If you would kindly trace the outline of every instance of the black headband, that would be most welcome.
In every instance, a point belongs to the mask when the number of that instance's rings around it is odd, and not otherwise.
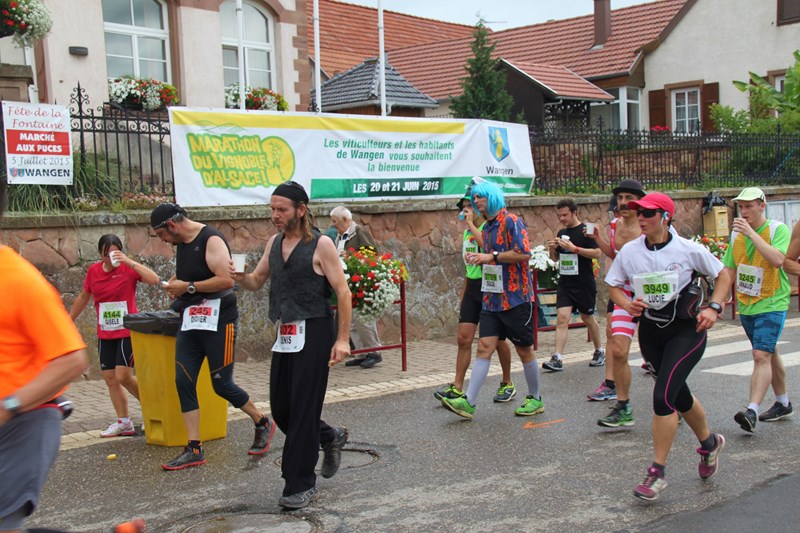
[[[296,202],[302,202],[308,205],[309,198],[304,188],[299,184],[293,181],[287,181],[277,186],[272,193],[273,196],[279,196],[284,197]]]

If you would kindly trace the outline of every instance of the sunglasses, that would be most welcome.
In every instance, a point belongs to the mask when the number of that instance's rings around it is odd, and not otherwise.
[[[645,218],[652,218],[658,215],[658,214],[662,211],[658,209],[641,209],[637,210],[637,216],[641,216]]]
[[[175,222],[177,218],[184,214],[179,212],[173,215],[157,225],[152,228],[154,230],[160,229],[166,227],[168,223],[168,222],[172,221]]]

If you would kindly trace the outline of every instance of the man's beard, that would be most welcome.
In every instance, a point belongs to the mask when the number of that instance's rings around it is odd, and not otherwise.
[[[296,215],[293,218],[286,221],[284,228],[285,231],[295,231],[299,226],[302,218]]]

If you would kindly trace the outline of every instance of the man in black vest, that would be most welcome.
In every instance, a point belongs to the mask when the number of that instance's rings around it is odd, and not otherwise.
[[[279,506],[288,509],[301,509],[318,497],[315,469],[321,446],[325,454],[320,474],[328,479],[338,471],[342,449],[348,438],[347,428],[333,428],[320,419],[327,385],[329,366],[340,362],[350,353],[349,338],[351,315],[351,294],[333,241],[314,228],[307,205],[309,198],[302,186],[290,181],[277,186],[271,197],[272,220],[279,232],[268,241],[264,254],[252,273],[234,274],[231,262],[230,272],[245,290],[257,291],[270,279],[269,318],[278,325],[278,335],[273,348],[270,378],[270,401],[273,415],[279,427],[286,435],[281,468],[285,484]],[[336,292],[338,303],[338,335],[334,333],[333,313],[329,303],[332,288]]]
[[[238,316],[236,296],[232,289],[234,283],[229,273],[230,251],[222,234],[217,230],[188,218],[185,211],[178,204],[166,203],[156,207],[151,214],[151,227],[162,241],[177,245],[176,260],[176,274],[163,287],[174,301],[172,308],[181,314],[182,322],[176,341],[176,385],[189,441],[183,452],[170,462],[160,465],[166,470],[177,470],[206,463],[205,456],[200,439],[199,422],[199,408],[196,391],[197,380],[204,358],[208,358],[212,386],[217,394],[247,414],[256,423],[254,443],[247,452],[252,455],[260,455],[267,452],[277,424],[261,413],[245,391],[233,382],[234,350]]]

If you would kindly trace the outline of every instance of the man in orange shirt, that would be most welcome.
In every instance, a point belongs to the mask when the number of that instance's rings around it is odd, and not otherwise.
[[[16,532],[21,530],[24,521],[35,509],[48,472],[57,454],[61,436],[62,412],[52,400],[65,390],[66,386],[87,368],[88,361],[83,340],[64,307],[59,295],[34,266],[19,256],[14,250],[0,243],[0,297],[4,303],[0,307],[0,532]],[[4,175],[0,180],[0,218],[4,209],[6,184]]]

